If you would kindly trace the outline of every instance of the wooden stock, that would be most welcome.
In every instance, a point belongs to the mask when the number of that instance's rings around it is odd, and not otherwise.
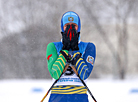
[[[69,66],[69,64],[67,64],[64,69],[63,72],[64,74],[65,72]]]
[[[78,73],[75,67],[73,66],[71,66],[71,67],[78,77]]]

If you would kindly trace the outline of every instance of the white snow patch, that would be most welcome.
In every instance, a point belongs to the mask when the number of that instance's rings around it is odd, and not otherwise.
[[[40,102],[43,97],[46,93],[52,84],[52,80],[0,80],[0,102]],[[138,81],[137,79],[133,80],[114,80],[100,79],[98,80],[88,80],[87,83],[88,86],[95,98],[96,98],[97,102],[138,102],[138,93],[132,93],[131,90],[136,89],[138,89]],[[48,99],[50,95],[47,96],[44,102],[48,102]],[[89,101],[92,102],[94,102],[93,101],[89,94]]]

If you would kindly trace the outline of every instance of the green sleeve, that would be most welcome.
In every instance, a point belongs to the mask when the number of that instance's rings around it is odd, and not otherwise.
[[[51,75],[52,76],[53,76],[52,71],[52,67],[55,61],[57,60],[58,56],[57,51],[55,47],[54,43],[50,43],[47,45],[46,56],[48,65],[48,69]]]
[[[63,71],[64,68],[66,63],[66,60],[62,54],[61,53],[58,57],[57,51],[55,47],[54,43],[49,43],[47,47],[46,56],[48,65],[48,69],[51,75],[54,79],[58,79]],[[62,50],[67,54],[68,56],[68,51],[67,50]]]

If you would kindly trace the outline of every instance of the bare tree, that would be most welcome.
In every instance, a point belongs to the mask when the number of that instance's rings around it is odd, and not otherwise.
[[[128,44],[130,33],[128,23],[129,18],[135,16],[137,19],[137,0],[84,0],[72,0],[69,2],[68,0],[64,0],[61,2],[53,0],[0,0],[0,33],[2,36],[9,35],[0,40],[0,65],[1,63],[0,70],[0,78],[46,78],[44,77],[50,78],[50,74],[49,76],[48,73],[45,56],[46,47],[49,42],[53,42],[60,41],[61,38],[60,33],[60,20],[63,13],[69,10],[74,11],[80,15],[82,24],[81,36],[82,40],[93,41],[98,45],[97,47],[101,46],[101,50],[97,50],[99,54],[97,57],[96,63],[91,78],[96,78],[101,77],[102,74],[106,73],[110,74],[113,70],[114,78],[125,78],[127,67],[129,62],[128,59]],[[107,24],[109,24],[109,22],[113,23],[114,28],[110,31],[111,25],[108,25],[109,28],[107,28]],[[93,36],[86,36],[82,33],[93,34]],[[115,41],[114,42],[112,38],[115,37]],[[106,61],[100,62],[106,59]],[[110,64],[106,63],[110,61]],[[113,62],[113,68],[111,68]],[[138,45],[136,44],[134,47]],[[110,60],[113,59],[113,61]]]
[[[108,48],[111,52],[113,56],[113,59],[115,59],[115,63],[116,62],[113,68],[113,73],[116,79],[117,78],[124,79],[125,77],[128,61],[128,42],[128,20],[132,12],[136,7],[136,0],[118,0],[114,1],[108,0],[103,0],[105,1],[100,0],[96,1],[96,0],[89,1],[89,4],[88,1],[84,1],[82,0],[82,4],[83,4],[85,10],[90,18],[93,22],[96,28],[99,32],[99,33],[108,47]],[[105,5],[101,5],[106,8],[106,6],[109,12],[109,9],[112,9],[112,12],[115,12],[116,26],[116,34],[118,41],[118,49],[116,49],[114,45],[111,41],[106,33],[107,32],[103,29],[101,23],[100,25],[100,21],[99,17],[103,15],[95,13],[96,11],[98,12],[105,12],[102,8],[101,11],[100,8],[99,4],[98,6],[99,2],[104,4]],[[96,7],[98,9],[95,9]],[[97,10],[95,11],[93,10]]]

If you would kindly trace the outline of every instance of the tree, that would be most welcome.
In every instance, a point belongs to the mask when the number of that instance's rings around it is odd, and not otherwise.
[[[128,39],[128,20],[133,11],[136,7],[137,1],[135,0],[118,0],[114,1],[108,0],[101,1],[103,0],[98,0],[86,1],[85,2],[82,0],[82,3],[85,10],[90,18],[93,22],[100,35],[103,39],[111,53],[112,53],[113,59],[115,59],[115,64],[113,68],[114,76],[116,78],[124,79],[125,77],[128,61],[128,43],[127,45]],[[110,15],[111,17],[115,18],[116,22],[116,34],[118,41],[118,48],[116,49],[114,45],[111,41],[106,33],[106,32],[103,28],[100,22],[100,17],[104,15],[99,14],[102,12],[109,12],[111,10],[113,12],[115,12],[114,17],[112,16],[114,15]],[[107,11],[106,11],[103,9],[99,9],[102,5],[104,9],[105,7]],[[99,6],[100,2],[102,4]],[[106,14],[108,15],[110,14]],[[97,11],[94,11],[95,10]]]

